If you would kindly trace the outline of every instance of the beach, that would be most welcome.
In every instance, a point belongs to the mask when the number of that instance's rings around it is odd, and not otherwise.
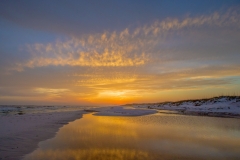
[[[37,148],[39,142],[47,139],[53,137],[56,133],[62,126],[67,124],[73,120],[81,118],[84,111],[70,111],[66,112],[58,112],[42,113],[38,113],[14,115],[14,114],[10,115],[0,116],[0,156],[0,160],[17,160],[22,158],[26,154],[31,152]]]
[[[83,114],[83,117],[61,127],[54,137],[40,142],[37,149],[23,157],[23,160],[43,160],[47,159],[56,160],[64,160],[68,159],[77,160],[150,160],[210,160],[239,160],[240,156],[239,152],[240,148],[240,134],[239,125],[240,119],[232,118],[226,118],[199,116],[194,116],[174,114],[159,113],[136,116],[119,116],[95,115],[95,113]],[[118,108],[117,113],[121,114]]]
[[[71,122],[82,118],[83,114],[87,114],[91,113],[95,116],[129,117],[159,114],[163,113],[164,115],[169,114],[180,114],[200,116],[222,117],[229,118],[240,118],[240,106],[239,97],[231,98],[221,97],[212,99],[193,101],[188,101],[174,102],[155,104],[136,104],[121,106],[99,107],[82,107],[76,108],[66,107],[48,107],[40,106],[36,107],[22,106],[2,106],[0,121],[0,160],[16,160],[21,159],[26,155],[38,148],[39,142],[52,138],[58,133],[59,129]]]
[[[45,108],[40,106],[37,107],[41,110],[40,114],[34,107],[25,106],[24,105],[24,109],[18,109],[23,107],[16,106],[5,106],[1,113],[0,120],[0,156],[0,160],[16,160],[20,159],[25,155],[31,152],[37,148],[39,142],[51,138],[55,136],[55,135],[61,127],[68,124],[68,123],[81,118],[84,113],[95,112],[96,115],[117,116],[138,116],[148,114],[157,113],[153,110],[139,109],[128,109],[121,107],[108,107],[89,109],[84,110],[83,108],[79,108],[79,110],[69,111],[66,109],[59,108],[55,107],[53,111],[53,106]],[[5,109],[9,107],[11,109]],[[51,108],[51,111],[48,109]]]

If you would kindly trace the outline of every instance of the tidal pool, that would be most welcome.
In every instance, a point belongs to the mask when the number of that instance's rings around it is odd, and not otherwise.
[[[81,118],[62,127],[55,137],[39,143],[39,148],[24,157],[25,160],[42,160],[46,159],[57,160],[113,160],[156,160],[181,159],[185,160],[211,159],[240,159],[240,119],[226,118],[191,116],[158,113],[152,115],[129,117],[99,116],[95,116],[91,114],[86,114]]]

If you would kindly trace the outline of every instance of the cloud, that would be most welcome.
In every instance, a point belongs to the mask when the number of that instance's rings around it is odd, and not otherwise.
[[[25,68],[31,68],[47,66],[86,66],[90,67],[109,66],[113,67],[132,66],[137,66],[161,62],[161,63],[165,63],[168,61],[200,58],[207,59],[215,57],[216,54],[221,55],[225,54],[226,49],[221,52],[221,46],[225,45],[227,49],[231,52],[230,55],[234,55],[238,54],[238,48],[235,43],[239,38],[239,36],[235,31],[240,29],[240,14],[235,10],[229,10],[224,13],[215,12],[209,15],[205,15],[194,17],[189,17],[182,19],[176,19],[168,18],[163,21],[157,21],[150,25],[147,25],[133,29],[127,28],[121,32],[107,32],[96,34],[88,35],[81,37],[73,37],[64,41],[58,41],[47,44],[29,44],[26,48],[31,55],[30,59],[24,62],[17,63],[17,65],[13,69],[21,71]],[[224,33],[229,38],[227,42],[221,39],[221,43],[217,38],[219,34],[224,36]],[[208,34],[208,33],[213,34],[210,40]],[[220,49],[216,46],[220,44]],[[205,33],[201,32],[205,29]]]
[[[240,40],[240,15],[237,10],[229,10],[226,12],[215,12],[209,15],[189,16],[181,19],[171,18],[134,28],[128,27],[120,32],[114,31],[113,32],[107,31],[101,33],[70,37],[70,38],[45,44],[43,43],[29,44],[21,48],[29,53],[25,60],[20,60],[16,63],[11,63],[15,66],[10,70],[11,74],[0,77],[1,85],[8,87],[14,86],[15,88],[28,86],[29,92],[35,95],[49,97],[54,100],[60,100],[66,96],[68,100],[79,101],[91,101],[104,99],[106,103],[110,99],[118,100],[131,99],[128,97],[145,99],[159,96],[161,92],[169,92],[193,90],[203,90],[206,88],[220,88],[236,90],[239,77],[239,69],[240,47],[238,43]],[[22,90],[14,93],[18,95],[25,95]],[[15,90],[7,89],[12,91],[9,95],[13,94]],[[16,72],[12,70],[22,71]]]
[[[46,0],[38,1],[25,0],[23,3],[16,0],[9,1],[5,0],[0,7],[0,18],[23,27],[53,33],[71,35],[79,35],[93,32],[98,33],[107,30],[115,30],[113,29],[121,30],[130,24],[134,24],[138,23],[143,24],[152,21],[157,18],[162,20],[167,15],[173,17],[178,17],[185,13],[198,14],[201,12],[207,12],[211,9],[214,9],[226,7],[238,6],[239,2],[235,1],[227,2],[214,0],[210,2],[206,1],[196,2],[190,2],[186,1],[181,4],[165,1],[155,1],[147,4],[146,1],[130,2],[125,0],[121,1],[110,1],[100,2],[96,0],[88,1],[78,1],[74,0],[66,3],[64,0],[53,0],[50,2]]]
[[[69,89],[53,88],[41,88],[23,87],[1,87],[0,90],[0,95],[1,97],[10,96],[17,96],[21,95],[23,97],[36,97],[47,96],[58,97],[65,94],[69,92]]]
[[[42,94],[46,94],[47,96],[51,96],[58,97],[62,95],[67,93],[68,91],[69,93],[69,89],[63,89],[59,88],[55,89],[51,88],[36,88],[33,90],[37,93]]]
[[[97,75],[90,71],[89,70],[87,75],[76,74],[72,75],[72,79],[76,80],[72,83],[77,87],[83,87],[83,86],[95,91],[97,95],[97,93],[111,93],[115,94],[122,93],[135,93],[132,95],[138,96],[144,93],[155,93],[161,91],[166,91],[196,89],[201,89],[207,87],[221,87],[223,88],[227,86],[236,84],[236,76],[239,79],[240,74],[239,73],[240,65],[235,66],[210,66],[198,68],[179,69],[179,70],[162,73],[150,73],[146,70],[144,72],[141,68],[137,68],[133,73],[133,71],[113,72],[109,69],[105,70],[98,70]],[[110,71],[111,75],[108,74]]]
[[[75,103],[79,102],[84,103],[124,103],[143,101],[144,102],[167,100],[158,95],[165,92],[174,93],[182,91],[186,92],[193,90],[194,92],[206,89],[211,89],[213,90],[220,89],[222,93],[233,93],[239,90],[237,82],[240,78],[239,70],[240,66],[237,65],[233,66],[207,66],[199,68],[187,68],[169,71],[165,70],[164,73],[149,72],[144,66],[132,68],[126,67],[122,71],[122,67],[115,68],[109,67],[93,67],[82,72],[77,70],[68,74],[69,75],[50,72],[47,68],[39,73],[34,70],[39,76],[33,79],[34,76],[27,70],[18,74],[21,75],[26,72],[20,79],[16,74],[11,77],[1,77],[1,82],[5,82],[5,87],[0,87],[0,98],[2,102],[12,98],[21,100],[42,101],[61,102],[65,100],[71,103]],[[191,99],[193,95],[186,96]],[[232,87],[232,91],[228,89]],[[209,93],[205,95],[209,97]],[[155,100],[150,99],[155,97]],[[220,95],[218,93],[214,95]],[[52,77],[48,75],[53,75]],[[10,81],[9,79],[14,79]],[[176,99],[180,97],[175,97]]]

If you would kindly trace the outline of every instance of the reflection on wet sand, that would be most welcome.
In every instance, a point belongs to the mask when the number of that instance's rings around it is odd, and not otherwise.
[[[24,158],[27,160],[32,159],[36,160],[41,159],[63,160],[68,159],[99,160],[113,160],[151,159],[155,160],[164,159],[236,159],[240,158],[240,138],[239,119],[228,119],[209,117],[201,117],[159,114],[135,117],[121,117],[99,116],[94,116],[90,114],[85,114],[83,118],[75,121],[67,125],[60,129],[55,138],[50,139],[40,143],[39,148]],[[219,121],[224,121],[220,123]]]

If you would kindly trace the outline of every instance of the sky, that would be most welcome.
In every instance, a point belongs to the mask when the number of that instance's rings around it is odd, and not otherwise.
[[[130,103],[149,103],[190,99],[206,98],[223,95],[240,95],[240,0],[164,0],[160,1],[138,0],[73,0],[69,1],[63,0],[1,0],[0,5],[0,104],[73,105],[116,105]]]

